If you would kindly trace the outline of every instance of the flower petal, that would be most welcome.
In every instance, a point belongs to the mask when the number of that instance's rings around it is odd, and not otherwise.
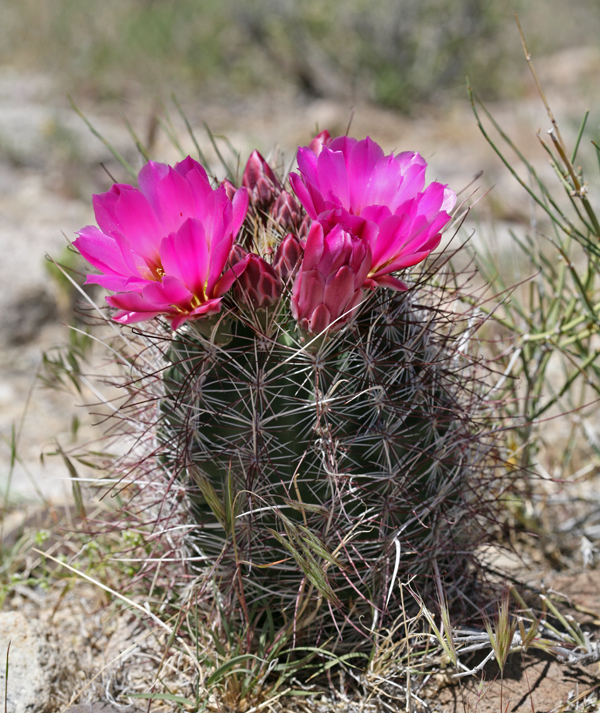
[[[189,180],[191,173],[198,174],[199,178],[209,183],[209,179],[205,169],[200,163],[188,155],[188,156],[174,166],[174,170]]]
[[[308,323],[308,331],[317,335],[326,330],[330,325],[332,321],[332,318],[325,304],[321,303],[312,313],[310,317],[307,321]]]
[[[248,256],[234,265],[222,275],[215,285],[211,293],[211,297],[219,298],[229,290],[236,280],[245,270],[248,263]]]
[[[312,224],[307,237],[304,253],[304,258],[301,270],[306,271],[314,269],[321,259],[324,251],[324,231],[323,227],[320,223],[315,221]]]
[[[380,146],[370,139],[370,136],[365,139],[357,142],[353,147],[350,153],[348,161],[348,176],[350,195],[350,209],[353,214],[358,215],[360,214],[366,203],[364,199],[368,191],[371,176],[378,162],[385,156]]]
[[[375,279],[378,285],[384,287],[398,291],[408,291],[408,286],[404,282],[396,278],[391,275],[384,275]]]
[[[179,279],[171,275],[166,275],[160,283],[150,283],[142,290],[142,297],[149,303],[157,306],[162,305],[169,311],[172,306],[176,306],[182,309],[187,310],[191,308],[192,293]]]
[[[141,256],[151,261],[157,260],[158,250],[163,234],[161,226],[151,205],[141,191],[130,186],[118,186],[114,185],[109,193],[94,197],[94,204],[96,215],[96,219],[102,231],[109,234],[119,233],[126,238],[132,249]]]
[[[347,265],[340,268],[332,279],[327,281],[323,296],[323,301],[328,308],[332,319],[336,319],[344,314],[347,304],[352,300],[355,291],[354,278],[354,272]]]
[[[319,181],[318,186],[323,197],[326,202],[330,202],[332,207],[344,207],[349,210],[351,208],[350,201],[349,184],[347,168],[344,154],[340,151],[334,151],[324,147],[317,160],[318,164]]]
[[[125,260],[120,246],[114,238],[103,233],[97,228],[93,226],[87,226],[79,232],[79,237],[73,243],[83,257],[92,265],[105,274],[128,277],[132,275],[131,263]]]
[[[312,193],[309,191],[304,182],[298,174],[294,173],[290,173],[289,178],[292,188],[298,199],[311,218],[316,219],[320,211],[318,211],[313,200]],[[326,209],[322,197],[320,202],[318,202],[319,208]],[[317,191],[316,195],[320,195]]]
[[[122,310],[117,312],[113,317],[113,320],[122,324],[131,324],[149,320],[161,314],[161,312],[142,312],[126,311]]]
[[[318,159],[316,154],[309,148],[304,147],[298,149],[297,158],[298,167],[305,181],[318,185],[319,180],[318,169]]]
[[[160,250],[162,264],[166,274],[177,277],[193,294],[204,300],[204,289],[208,277],[209,265],[209,248],[203,224],[200,220],[189,218],[183,224],[178,231],[163,239]]]
[[[130,292],[105,297],[108,304],[122,311],[113,318],[127,324],[153,318],[153,317],[166,311],[166,305],[153,303],[148,302],[140,293]]]
[[[232,232],[233,238],[235,238],[246,216],[249,203],[249,197],[247,189],[241,188],[236,191],[232,201]]]
[[[197,308],[189,312],[181,313],[171,318],[171,327],[174,331],[185,322],[192,319],[196,319],[220,312],[221,306],[221,299],[210,299]]]

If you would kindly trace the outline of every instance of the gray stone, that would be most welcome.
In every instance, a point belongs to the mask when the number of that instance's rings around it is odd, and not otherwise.
[[[0,612],[0,700],[4,700],[6,660],[8,656],[7,713],[45,713],[49,711],[52,681],[54,677],[55,665],[54,655],[43,634],[34,621],[29,620],[20,612]]]
[[[32,288],[29,292],[16,296],[7,314],[0,323],[0,331],[8,344],[17,345],[23,344],[36,338],[41,328],[50,321],[59,316],[56,301],[49,291],[39,284]]]

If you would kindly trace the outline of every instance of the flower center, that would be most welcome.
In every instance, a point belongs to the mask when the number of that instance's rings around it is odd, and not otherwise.
[[[158,282],[161,282],[163,277],[165,273],[164,269],[159,261],[158,263],[153,263],[149,265],[142,266],[138,268],[140,275],[146,280]]]

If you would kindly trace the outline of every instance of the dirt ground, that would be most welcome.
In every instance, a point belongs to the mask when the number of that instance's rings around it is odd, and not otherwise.
[[[463,679],[458,685],[443,687],[436,698],[436,702],[442,710],[454,713],[495,713],[500,711],[519,712],[533,711],[537,713],[556,711],[585,710],[598,710],[597,700],[600,687],[600,667],[597,663],[589,666],[568,666],[557,661],[555,657],[539,652],[530,652],[526,654],[510,657],[502,675],[495,662],[488,665],[479,677]],[[600,572],[595,570],[563,574],[547,572],[544,581],[545,586],[568,597],[573,604],[588,611],[575,613],[578,620],[596,631],[600,623]]]

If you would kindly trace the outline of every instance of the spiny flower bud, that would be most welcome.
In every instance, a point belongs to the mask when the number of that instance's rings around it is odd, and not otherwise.
[[[318,156],[321,152],[324,146],[327,147],[331,144],[332,138],[327,130],[323,130],[313,138],[308,147]]]
[[[284,285],[294,278],[299,268],[303,252],[302,245],[296,236],[290,233],[281,242],[278,247],[274,257],[272,266]]]
[[[282,189],[271,209],[271,216],[274,222],[284,230],[289,231],[294,231],[298,229],[301,219],[301,210],[300,206],[294,197],[286,191]]]
[[[242,246],[237,243],[233,245],[229,255],[228,262],[228,266],[232,267],[241,262],[247,259],[248,253]]]
[[[323,226],[316,221],[312,224],[307,240],[304,258],[292,289],[291,310],[301,330],[317,335],[327,329],[338,331],[354,316],[356,308],[362,300],[363,294],[362,287],[371,266],[371,251],[368,244],[361,238],[356,237],[345,231],[341,225],[336,225],[325,235]]]
[[[224,179],[221,184],[225,189],[227,196],[230,200],[233,200],[233,197],[238,189],[236,187],[232,182],[227,179]]]
[[[303,219],[298,230],[298,236],[301,241],[305,242],[311,227],[313,220],[310,215],[306,214]]]
[[[243,261],[247,264],[245,268],[239,275],[234,286],[234,293],[236,298],[255,309],[272,307],[279,299],[282,292],[282,282],[272,267],[263,258],[251,253],[247,253],[240,245],[234,245],[229,258],[232,267]]]
[[[282,187],[280,182],[269,165],[258,151],[254,150],[251,154],[247,162],[242,179],[243,186],[247,188],[249,193],[251,203],[263,210],[268,210],[279,193]]]

